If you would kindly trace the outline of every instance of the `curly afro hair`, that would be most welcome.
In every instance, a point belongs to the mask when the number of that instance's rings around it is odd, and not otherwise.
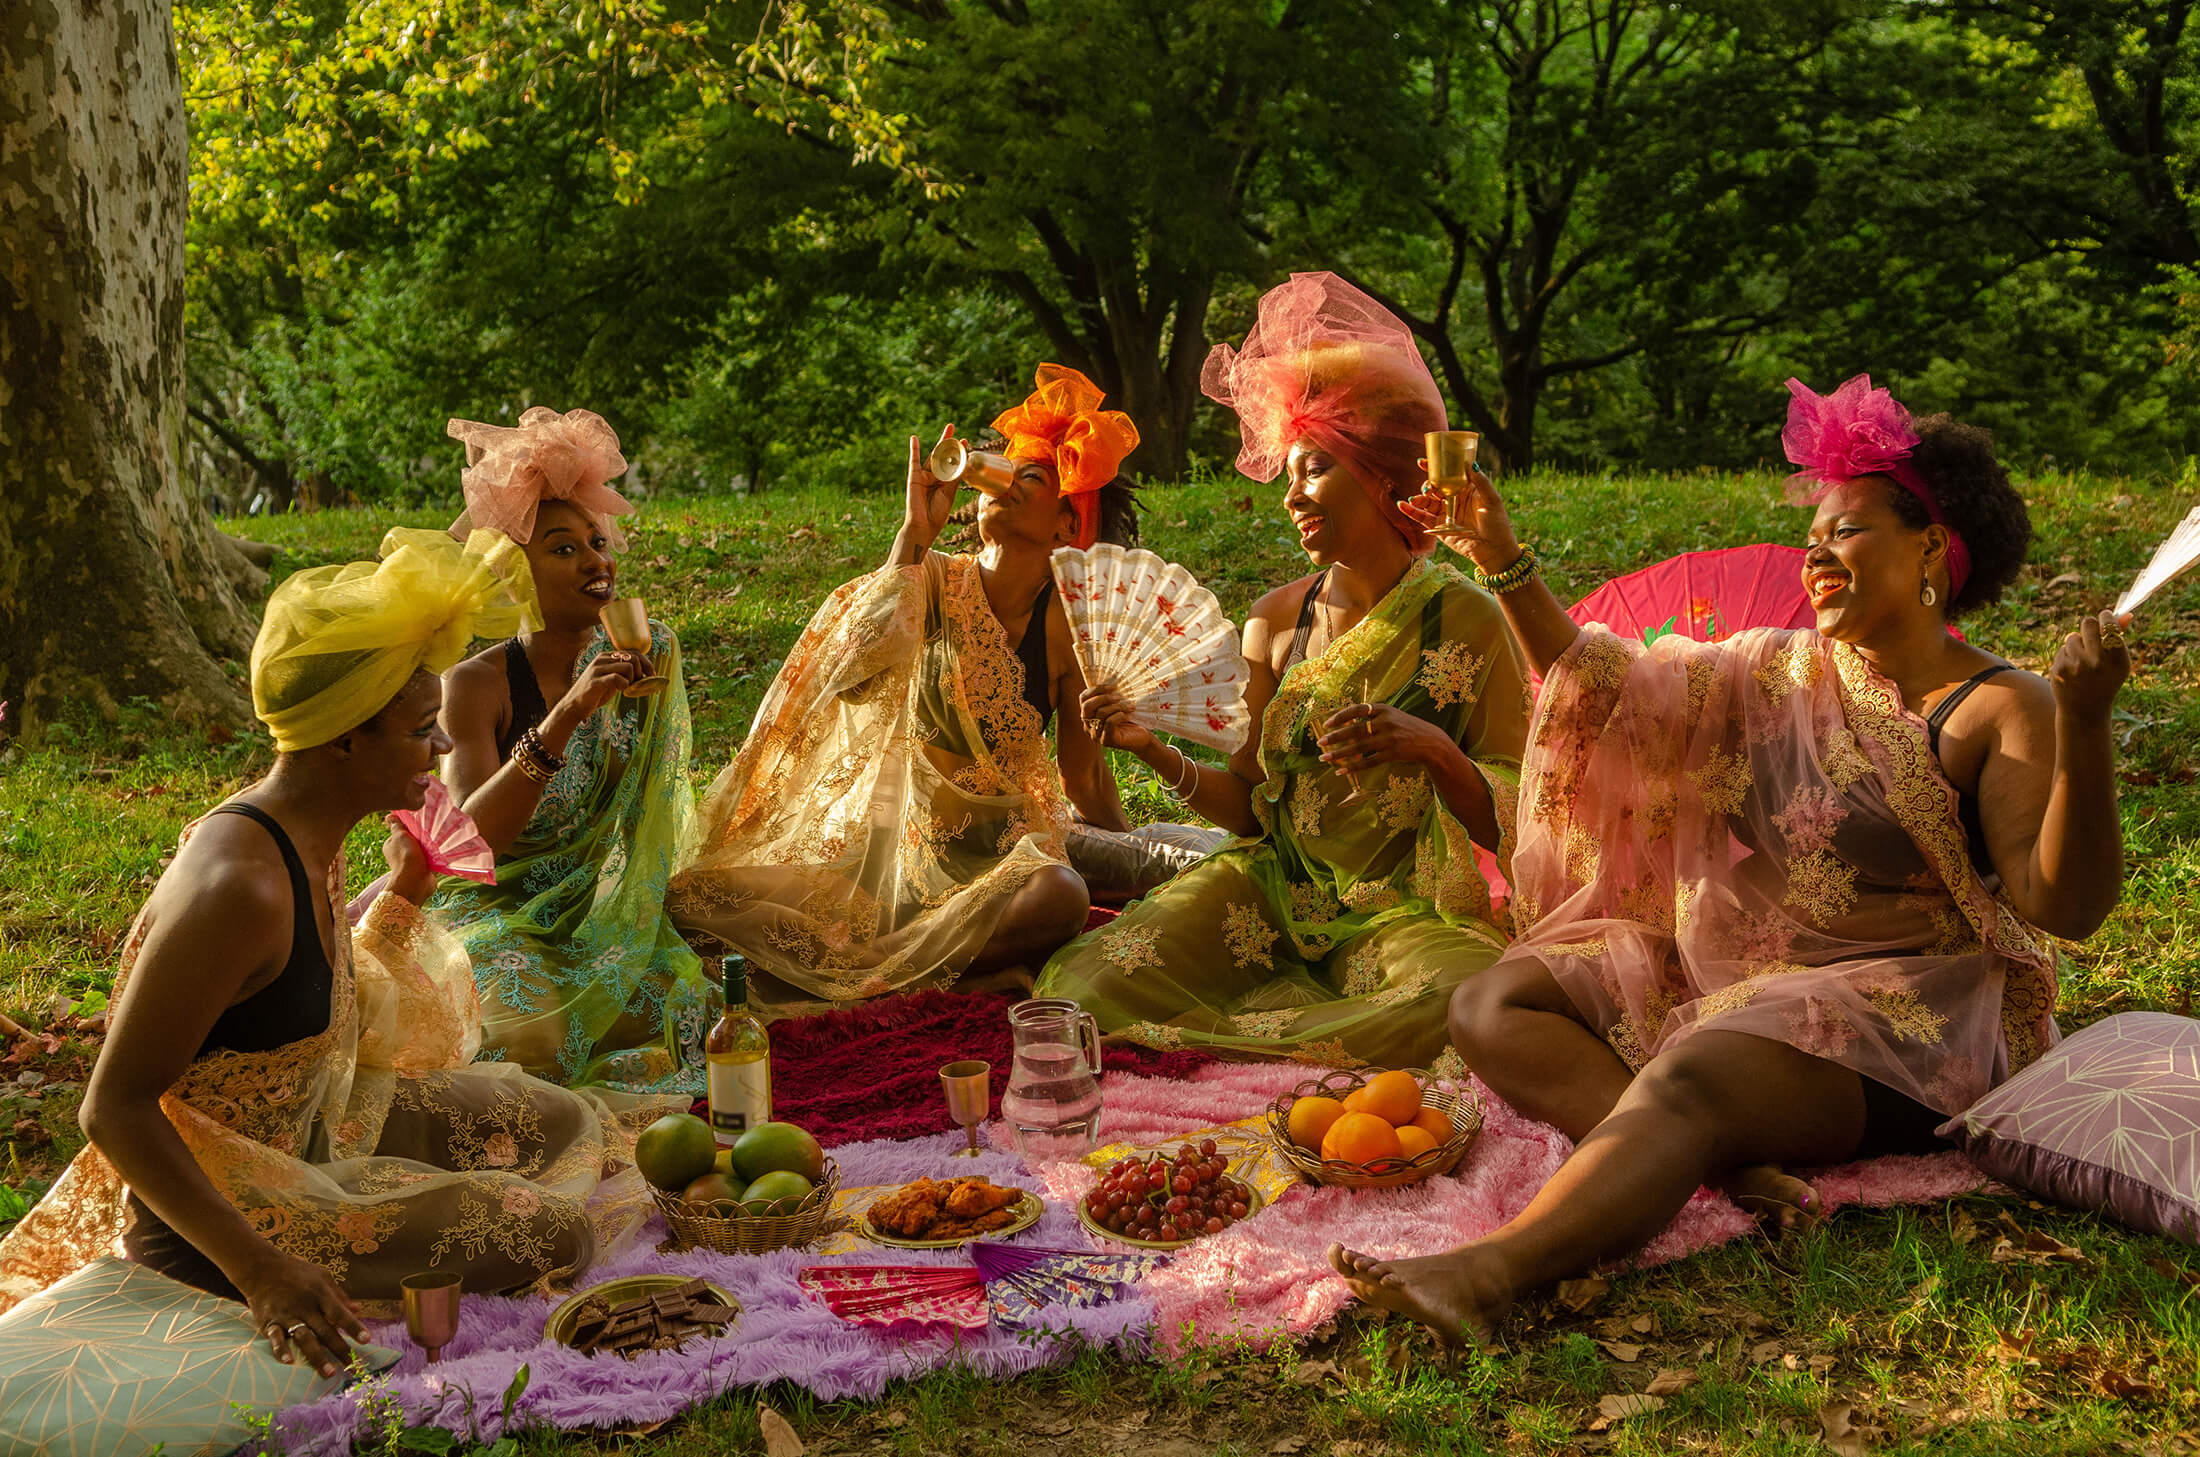
[[[1946,603],[1946,615],[1951,621],[1974,609],[1994,603],[2021,572],[2033,534],[2026,505],[1996,457],[1992,432],[1938,413],[1912,421],[1920,440],[1908,460],[1930,485],[1949,526],[1963,538],[1971,557],[1971,572],[1960,590]],[[1889,492],[1896,514],[1913,529],[1921,530],[1932,523],[1926,507],[1910,491],[1898,488]]]

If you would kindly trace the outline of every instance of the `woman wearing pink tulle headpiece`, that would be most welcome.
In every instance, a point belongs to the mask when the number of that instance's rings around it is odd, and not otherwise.
[[[1493,485],[1478,480],[1451,526],[1435,499],[1408,507],[1497,581],[1507,619],[1545,681],[1521,778],[1522,828],[1513,861],[1515,939],[1503,958],[1453,999],[1451,1037],[1468,1066],[1513,1106],[1574,1138],[1576,1149],[1523,1212],[1488,1237],[1428,1258],[1385,1261],[1334,1248],[1330,1259],[1359,1296],[1429,1323],[1448,1338],[1490,1330],[1518,1294],[1640,1248],[1707,1182],[1782,1226],[1817,1214],[1815,1190],[1780,1169],[1937,1147],[1936,1127],[2056,1042],[2054,935],[2081,939],[2099,926],[2119,897],[2122,865],[2108,714],[2129,667],[2115,619],[2087,619],[2068,637],[2047,679],[2023,672],[1947,631],[1952,615],[1993,600],[2021,569],[2030,525],[1985,432],[1939,415],[1918,419],[1862,375],[1824,396],[1792,380],[1787,443],[1794,500],[1815,504],[1802,568],[1816,629],[1751,629],[1709,644],[1671,633],[1647,644],[1574,623],[1541,580]]]
[[[1265,295],[1243,346],[1218,345],[1206,363],[1204,389],[1237,412],[1244,440],[1238,468],[1263,483],[1284,475],[1281,502],[1315,571],[1262,596],[1244,628],[1248,708],[1263,730],[1225,765],[1204,765],[1140,727],[1112,691],[1089,691],[1084,708],[1112,746],[1138,755],[1197,812],[1247,840],[1211,856],[1052,958],[1039,992],[1075,998],[1111,1033],[1159,1047],[1194,1046],[1345,1064],[1424,1065],[1444,1049],[1442,1013],[1451,991],[1493,960],[1504,940],[1480,859],[1510,855],[1515,770],[1526,731],[1525,678],[1492,596],[1431,555],[1428,533],[1400,504],[1420,488],[1422,435],[1445,427],[1443,402],[1407,328],[1366,294],[1331,274],[1300,274]]]
[[[455,418],[447,422],[447,433],[467,446],[467,464],[462,476],[467,511],[453,530],[462,536],[469,529],[496,529],[524,546],[533,539],[540,506],[547,501],[570,502],[604,535],[614,552],[625,548],[625,539],[613,518],[633,512],[633,506],[609,485],[628,470],[615,433],[601,416],[586,410],[561,411],[536,405],[523,412],[515,428]]]

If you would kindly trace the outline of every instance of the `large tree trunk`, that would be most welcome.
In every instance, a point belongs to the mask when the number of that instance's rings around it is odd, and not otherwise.
[[[169,0],[7,0],[0,4],[0,700],[15,700],[28,732],[74,701],[110,712],[127,698],[146,697],[181,719],[240,722],[248,712],[245,695],[217,658],[244,659],[250,650],[255,569],[218,533],[185,486],[183,346],[186,131]]]

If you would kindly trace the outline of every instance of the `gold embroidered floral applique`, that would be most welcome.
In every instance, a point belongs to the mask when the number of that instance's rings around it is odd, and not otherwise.
[[[1696,786],[1705,808],[1709,813],[1733,815],[1741,812],[1753,780],[1746,755],[1712,749],[1701,767],[1687,773],[1685,777]]]
[[[1588,885],[1596,879],[1601,865],[1601,847],[1595,835],[1583,826],[1575,825],[1568,828],[1564,843],[1564,870],[1568,878],[1580,885]]]
[[[1289,884],[1287,892],[1291,907],[1290,914],[1295,921],[1310,923],[1325,923],[1332,920],[1340,913],[1339,901],[1326,887],[1314,882]]]
[[[1397,888],[1385,881],[1361,881],[1348,888],[1343,894],[1343,905],[1355,912],[1372,915],[1402,904],[1403,896]]]
[[[1789,888],[1782,904],[1800,909],[1821,927],[1829,926],[1854,908],[1857,898],[1856,887],[1857,871],[1826,849],[1817,849],[1791,862],[1788,869]]]
[[[1375,809],[1386,828],[1395,832],[1411,829],[1421,822],[1430,801],[1430,788],[1425,774],[1417,768],[1406,772],[1393,773],[1375,797]]]
[[[1231,1023],[1238,1034],[1249,1038],[1274,1039],[1282,1036],[1300,1014],[1298,1007],[1275,1010],[1231,1014]]]
[[[1839,792],[1845,793],[1860,781],[1880,772],[1865,755],[1851,730],[1845,726],[1833,729],[1828,733],[1821,752],[1821,768],[1827,778]]]
[[[1362,941],[1345,959],[1344,993],[1348,997],[1357,998],[1370,996],[1381,988],[1384,976],[1379,948],[1373,937]]]
[[[1811,784],[1798,784],[1792,793],[1786,806],[1772,818],[1786,838],[1792,855],[1801,856],[1829,847],[1838,827],[1847,814],[1840,801],[1830,790]]]
[[[1238,967],[1259,966],[1273,969],[1271,949],[1280,935],[1254,906],[1232,903],[1225,910],[1222,921],[1224,943]]]
[[[1594,959],[1608,955],[1610,948],[1606,938],[1599,937],[1584,940],[1543,945],[1536,950],[1545,955],[1569,958]]]
[[[1735,1012],[1749,1005],[1764,988],[1766,978],[1752,977],[1732,983],[1701,998],[1697,1005],[1697,1022],[1701,1024]]]
[[[1416,680],[1428,691],[1431,701],[1439,708],[1473,702],[1476,686],[1485,666],[1485,660],[1471,652],[1465,644],[1455,642],[1425,650]]]
[[[1328,795],[1315,784],[1310,775],[1299,775],[1293,782],[1289,811],[1293,829],[1301,839],[1311,839],[1320,836],[1324,811],[1328,803]]]
[[[1896,1036],[1931,1044],[1941,1043],[1948,1018],[1924,1005],[1917,992],[1905,988],[1871,990],[1867,998]]]
[[[1116,964],[1122,974],[1128,976],[1145,966],[1157,966],[1162,964],[1157,945],[1159,929],[1150,925],[1126,924],[1119,922],[1104,933],[1101,939],[1101,949],[1105,957]]]
[[[1594,689],[1617,690],[1623,685],[1633,662],[1633,656],[1617,638],[1608,633],[1587,633],[1576,651],[1574,670],[1584,685]]]
[[[1753,675],[1770,704],[1777,704],[1796,689],[1811,687],[1818,682],[1823,668],[1819,656],[1805,640],[1798,637],[1770,657]]]
[[[1721,657],[1710,654],[1698,654],[1690,657],[1686,666],[1686,717],[1689,724],[1701,722],[1710,697],[1720,675]]]

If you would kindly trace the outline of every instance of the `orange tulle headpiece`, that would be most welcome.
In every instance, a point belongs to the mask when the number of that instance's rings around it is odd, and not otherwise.
[[[633,505],[607,484],[628,470],[615,433],[601,416],[583,409],[564,413],[539,405],[524,411],[516,428],[454,418],[448,421],[447,433],[467,445],[467,465],[462,477],[467,512],[452,529],[461,539],[470,528],[497,530],[523,545],[531,540],[539,507],[546,500],[564,500],[581,510],[604,534],[613,550],[624,550],[625,539],[612,518],[632,512]]]
[[[1077,511],[1079,548],[1089,548],[1097,538],[1099,516],[1097,492],[1117,477],[1123,460],[1138,446],[1141,437],[1127,414],[1099,408],[1105,394],[1078,370],[1052,363],[1042,363],[1036,371],[1034,392],[1020,405],[1000,414],[992,427],[1006,438],[1006,452],[1012,459],[1041,461],[1054,465],[1060,496],[1073,502]]]

